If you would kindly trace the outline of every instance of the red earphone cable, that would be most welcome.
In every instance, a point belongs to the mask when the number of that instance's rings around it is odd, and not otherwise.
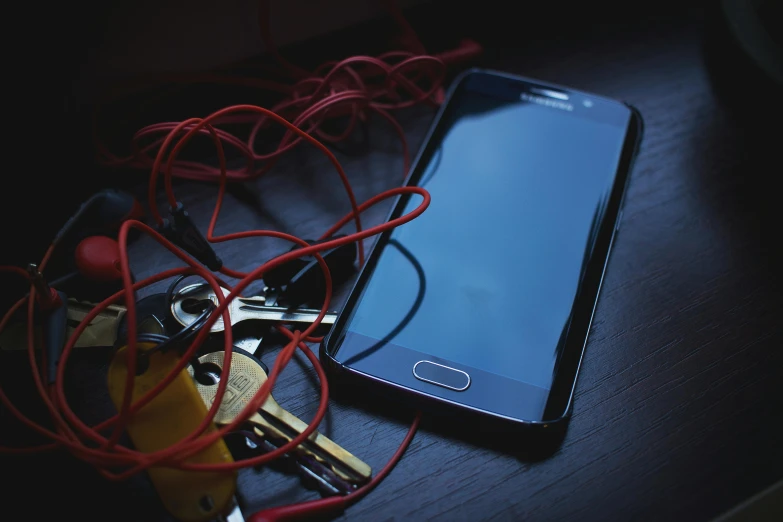
[[[132,135],[132,154],[122,157],[111,152],[96,139],[98,154],[105,165],[150,168],[148,198],[152,218],[159,227],[164,221],[157,204],[159,178],[162,174],[166,199],[171,207],[177,206],[172,177],[218,182],[217,197],[205,238],[212,244],[254,237],[271,237],[288,240],[300,247],[268,261],[246,274],[224,266],[221,273],[239,280],[231,288],[150,226],[134,220],[125,222],[118,233],[123,289],[97,305],[78,326],[65,344],[52,385],[44,382],[42,371],[46,366],[43,351],[36,357],[34,322],[36,296],[33,289],[0,319],[0,332],[19,309],[26,304],[28,320],[28,357],[35,386],[51,418],[53,429],[36,424],[13,405],[0,387],[0,401],[22,424],[54,442],[32,448],[0,448],[0,453],[27,453],[62,448],[94,466],[106,479],[122,480],[153,466],[164,466],[197,471],[219,471],[263,464],[291,450],[316,429],[328,407],[328,385],[322,366],[305,342],[318,342],[322,339],[311,335],[327,311],[332,293],[332,282],[327,265],[318,253],[350,242],[358,242],[360,264],[364,262],[363,240],[415,219],[429,206],[430,195],[419,187],[397,187],[358,204],[348,178],[336,158],[322,142],[337,143],[348,138],[358,124],[374,113],[390,123],[402,143],[405,175],[411,162],[404,130],[389,111],[421,103],[439,104],[446,63],[438,57],[423,55],[424,48],[394,2],[385,2],[405,33],[408,51],[392,51],[375,57],[357,56],[325,64],[310,72],[283,59],[269,35],[268,1],[260,0],[259,25],[266,46],[295,83],[288,85],[255,78],[232,78],[215,74],[200,75],[201,80],[256,87],[283,96],[271,109],[250,105],[225,107],[205,117],[148,125]],[[208,414],[191,434],[163,450],[147,454],[122,446],[119,441],[134,413],[159,394],[185,368],[210,333],[211,326],[221,317],[229,325],[228,303],[269,270],[296,258],[315,255],[324,274],[326,294],[318,319],[301,332],[277,327],[290,340],[277,356],[266,381],[235,421],[206,435],[226,390],[227,379],[221,379]],[[271,169],[280,157],[304,141],[314,145],[334,165],[348,198],[350,211],[322,235],[323,243],[312,246],[295,236],[272,230],[250,230],[214,235],[228,182],[253,180]],[[151,284],[185,273],[199,276],[214,289],[219,304],[183,354],[178,364],[159,384],[133,402],[137,345],[135,292]],[[184,461],[236,428],[268,398],[277,378],[298,348],[314,367],[322,390],[318,409],[306,430],[289,443],[268,454],[236,462],[213,465],[188,463]],[[109,305],[126,301],[128,368],[123,399],[116,415],[94,426],[87,425],[71,410],[65,395],[66,368],[78,338],[92,320]],[[348,496],[327,498],[290,506],[267,509],[251,517],[253,521],[289,519],[344,509],[374,488],[393,469],[412,439],[421,417],[418,413],[399,449],[368,484]],[[133,284],[126,241],[132,228],[144,233],[177,256],[186,266],[170,269]],[[411,213],[363,230],[360,213],[388,198],[415,195],[423,199]],[[218,153],[218,166],[178,158],[193,136],[210,136]],[[269,152],[259,153],[254,145],[262,133],[276,123],[285,129],[275,148]],[[455,51],[441,55],[448,62],[455,62],[482,50],[470,41]],[[245,158],[245,168],[227,170],[226,148]],[[231,328],[224,329],[224,368],[229,368],[232,355]],[[245,140],[221,127],[228,124],[250,126]],[[355,232],[334,240],[327,239],[353,220]],[[0,266],[0,271],[28,277],[22,268]],[[42,272],[55,250],[54,244],[45,253],[39,267]],[[324,129],[325,123],[343,123],[342,130],[332,133]],[[220,290],[221,284],[231,290],[226,297]]]

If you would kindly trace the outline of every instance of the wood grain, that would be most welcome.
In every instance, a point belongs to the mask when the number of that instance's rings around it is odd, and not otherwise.
[[[621,227],[610,259],[576,391],[574,412],[561,446],[547,459],[527,459],[496,450],[492,440],[476,441],[425,422],[404,459],[376,491],[348,511],[340,520],[709,520],[783,477],[783,447],[778,425],[783,408],[783,319],[779,204],[766,177],[780,171],[772,138],[736,119],[713,90],[701,53],[701,12],[653,16],[649,22],[618,24],[568,35],[554,33],[509,45],[506,37],[490,38],[483,65],[623,99],[640,109],[645,122],[644,142],[630,181]],[[350,208],[334,171],[318,153],[302,148],[263,179],[229,196],[217,232],[273,227],[308,238],[316,237]],[[334,401],[321,430],[378,470],[404,437],[412,412],[356,406],[351,400]],[[403,174],[399,143],[383,121],[369,122],[365,155],[339,154],[360,201],[398,184]],[[107,486],[85,470],[78,473],[88,490],[72,489],[66,503],[86,518],[100,518],[108,501],[126,505],[116,520],[167,520],[143,481]],[[238,488],[245,514],[269,506],[316,498],[293,479],[270,470],[243,470]],[[279,403],[305,420],[315,412],[318,399],[313,372],[303,359],[286,369],[274,393]],[[227,266],[247,271],[289,246],[278,240],[253,239],[217,247]],[[143,238],[132,246],[133,269],[140,278],[175,264],[173,258]],[[210,185],[179,183],[175,192],[205,227],[216,189]],[[420,145],[433,114],[429,109],[412,109],[399,115],[413,151]],[[53,466],[61,478],[78,470],[70,459]],[[367,213],[365,224],[380,222],[388,209],[379,207]],[[102,365],[83,362],[87,369],[100,371]],[[81,409],[101,410],[92,402]]]

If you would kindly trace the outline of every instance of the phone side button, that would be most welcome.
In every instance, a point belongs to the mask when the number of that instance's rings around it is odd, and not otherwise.
[[[470,386],[471,380],[469,374],[463,371],[430,361],[423,360],[416,362],[413,368],[413,375],[419,380],[447,388],[456,391],[464,391]]]

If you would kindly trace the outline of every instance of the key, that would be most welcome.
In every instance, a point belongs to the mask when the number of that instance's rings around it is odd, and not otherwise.
[[[262,347],[261,344],[263,340],[263,337],[257,336],[246,336],[238,338],[234,341],[233,346],[237,348],[241,349],[257,357],[261,356]]]
[[[86,328],[75,344],[75,348],[100,346],[104,347],[114,345],[118,331],[118,326],[127,309],[123,306],[117,305],[110,305],[107,309],[100,313]],[[27,350],[27,330],[26,323],[17,323],[5,328],[0,336],[0,350]],[[67,299],[67,328],[66,332],[67,338],[71,337],[76,327],[94,306],[93,304],[72,299]],[[36,328],[36,334],[40,335],[39,328]]]
[[[261,364],[251,356],[237,350],[232,356],[228,387],[220,408],[214,419],[215,424],[228,424],[237,416],[266,380],[267,376]],[[297,448],[297,452],[303,457],[310,457],[328,465],[337,476],[353,484],[362,484],[368,482],[372,475],[371,468],[346,450],[316,431]],[[286,442],[305,429],[308,425],[279,406],[270,395],[258,411],[250,417],[247,421],[258,435],[267,440]],[[217,380],[223,375],[222,366],[224,352],[220,351],[207,354],[199,358],[202,373],[212,376],[212,384],[205,384],[196,379],[196,387],[207,405],[210,406],[214,400]],[[192,367],[189,371],[193,375]]]
[[[265,305],[270,306],[275,306],[278,304],[279,290],[267,287],[263,287],[263,293],[265,300]]]
[[[87,327],[77,341],[75,347],[92,346],[109,346],[113,345],[117,337],[119,323],[126,311],[125,306],[111,305],[94,318]],[[93,304],[70,299],[67,301],[68,317],[68,337],[72,334],[75,328],[89,312],[94,308]]]
[[[215,424],[228,424],[235,418],[267,379],[267,375],[259,362],[247,354],[238,351],[232,354],[231,368],[228,373],[229,383],[219,410],[214,419]],[[303,461],[308,456],[329,467],[338,477],[352,484],[362,485],[371,479],[372,471],[368,465],[320,433],[315,431],[295,449]],[[308,425],[281,407],[270,395],[262,405],[258,412],[254,413],[247,421],[259,436],[277,445],[291,440]],[[204,355],[198,359],[201,366],[200,371],[213,376],[213,381],[226,374],[222,370],[224,351],[219,351]],[[196,387],[209,408],[214,400],[217,387],[213,384],[203,384],[196,376]],[[194,374],[192,367],[189,373]]]
[[[239,507],[238,502],[235,500],[231,510],[227,515],[218,517],[217,522],[246,522]]]
[[[303,326],[311,324],[320,314],[320,310],[310,309],[292,309],[276,306],[267,306],[265,296],[244,298],[235,298],[229,305],[228,309],[232,326],[244,321],[253,320],[264,321],[268,323],[296,323]],[[217,306],[218,302],[214,293],[208,284],[201,283],[184,287],[175,295],[171,307],[172,315],[179,324],[186,326],[196,320],[205,308],[198,305],[200,301],[212,300]],[[327,312],[320,324],[330,327],[336,321],[336,314]],[[220,316],[212,327],[211,332],[222,332],[226,326]],[[225,296],[229,294],[229,289],[221,288]]]
[[[302,454],[286,454],[268,464],[271,467],[279,471],[298,474],[302,484],[309,489],[319,491],[323,496],[344,495],[352,492],[356,489],[356,485],[350,483],[337,476],[329,467],[310,457]],[[224,438],[235,459],[251,458],[259,453],[268,453],[280,447],[259,436],[255,431],[242,430],[229,433]]]

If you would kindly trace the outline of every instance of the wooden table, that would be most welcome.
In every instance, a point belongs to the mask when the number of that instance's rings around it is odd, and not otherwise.
[[[779,424],[783,406],[780,387],[783,380],[783,286],[779,199],[771,187],[772,174],[779,173],[778,143],[735,119],[713,90],[701,55],[702,12],[676,12],[668,2],[650,10],[646,21],[634,21],[630,15],[601,18],[612,11],[604,6],[591,24],[542,22],[530,17],[516,29],[513,22],[475,25],[488,50],[480,65],[538,78],[626,100],[641,110],[646,126],[641,152],[631,177],[622,223],[607,270],[576,391],[573,415],[561,446],[544,459],[527,459],[494,449],[493,440],[469,440],[426,419],[405,457],[378,489],[346,513],[345,520],[709,520],[783,477],[783,446]],[[273,228],[315,238],[349,208],[335,173],[318,153],[301,149],[266,177],[228,197],[218,231]],[[22,494],[29,494],[32,483],[57,484],[56,499],[63,514],[77,509],[83,519],[167,520],[145,480],[110,486],[67,457],[53,457],[44,476],[21,465]],[[401,441],[413,412],[362,406],[343,400],[333,402],[321,430],[378,470]],[[399,183],[402,173],[400,146],[383,122],[369,124],[365,154],[340,153],[360,201]],[[238,486],[245,514],[269,506],[316,498],[293,478],[266,469],[242,471]],[[285,371],[274,393],[278,401],[305,420],[315,412],[318,396],[311,368],[294,363]],[[218,249],[229,267],[247,270],[289,247],[273,240],[251,240]],[[172,259],[143,238],[132,247],[133,267],[141,278],[174,264]],[[179,183],[176,192],[204,227],[215,190],[211,185]],[[400,118],[413,149],[419,146],[434,112],[424,108],[401,112]],[[105,402],[91,394],[101,377],[78,382],[76,398],[86,416]],[[376,208],[367,215],[369,224],[381,220],[387,208]],[[91,363],[76,362],[74,372],[84,371]],[[464,15],[455,24],[459,31],[470,17]]]

